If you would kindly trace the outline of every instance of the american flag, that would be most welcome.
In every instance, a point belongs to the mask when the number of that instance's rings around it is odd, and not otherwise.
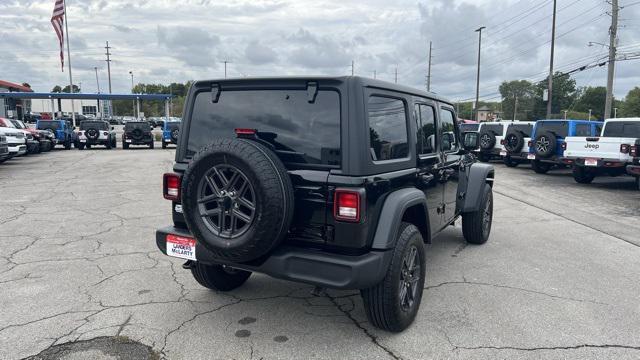
[[[64,33],[63,29],[64,21],[65,7],[64,0],[56,0],[51,20],[51,22],[59,40],[60,50],[60,55],[62,71],[64,72],[64,47],[63,43],[64,37]]]

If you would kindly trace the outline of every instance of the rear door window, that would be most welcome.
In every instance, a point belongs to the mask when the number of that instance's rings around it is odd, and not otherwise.
[[[503,125],[482,125],[481,127],[481,131],[486,131],[495,133],[497,135],[502,135],[503,129]]]
[[[613,121],[607,123],[604,128],[603,137],[615,137],[636,138],[640,138],[640,121]]]
[[[479,129],[480,125],[478,124],[461,124],[459,125],[460,131],[461,133],[468,132],[477,132]]]
[[[288,164],[339,167],[341,163],[341,128],[341,109],[339,92],[329,90],[319,90],[314,102],[309,102],[307,90],[273,90],[225,90],[221,92],[217,102],[212,102],[211,92],[200,92],[195,99],[192,117],[189,124],[186,155],[189,159],[199,150],[210,143],[213,137],[235,138],[235,128],[256,129],[258,138],[272,145],[282,161]]]
[[[99,122],[83,121],[80,125],[80,130],[85,130],[91,128],[99,130],[108,130],[108,124],[103,122]]]
[[[407,116],[405,108],[405,101],[388,97],[376,96],[370,96],[368,103],[368,112],[371,158],[375,161],[380,161],[406,158],[409,156],[407,128]]]

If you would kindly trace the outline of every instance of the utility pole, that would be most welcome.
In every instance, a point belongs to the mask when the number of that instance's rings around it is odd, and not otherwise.
[[[478,113],[477,108],[478,110],[479,96],[480,73],[481,55],[482,32],[482,30],[486,28],[487,27],[482,26],[475,31],[479,33],[478,53],[477,68],[477,75],[476,94],[475,105],[474,103],[475,110],[475,120],[478,121],[479,119]]]
[[[109,94],[113,93],[112,92],[111,76],[110,67],[110,61],[111,63],[110,54],[111,56],[109,43],[110,42],[106,41],[106,48],[105,46],[106,52],[106,59],[108,74],[108,82]],[[109,117],[113,116],[112,105],[111,100],[108,100],[109,116]]]
[[[617,119],[617,114],[618,108],[614,108],[614,119]]]
[[[97,89],[98,94],[100,94],[100,88],[98,74],[98,68],[96,67],[94,67],[96,77],[96,81]],[[103,117],[102,114],[102,110],[100,106],[100,101],[98,98],[97,103],[97,108],[96,117],[99,112],[101,114],[101,118]]]
[[[224,77],[226,80],[227,76],[227,64],[230,62],[226,60],[224,62],[223,60],[224,66]]]
[[[592,115],[592,109],[589,109],[589,113],[588,120],[591,121]]]
[[[605,111],[604,118],[606,119],[610,117],[612,108],[613,98],[613,89],[615,69],[616,45],[617,38],[618,18],[619,11],[618,0],[611,0],[612,8],[612,23],[609,32],[610,37],[608,69],[607,84],[607,92],[605,104]]]
[[[351,76],[354,76],[355,71],[354,66],[354,60],[352,60],[351,65]]]
[[[128,71],[131,76],[131,94],[134,94],[134,75],[132,71]],[[136,113],[136,109],[135,100],[132,100],[133,114],[133,116],[137,119]]]
[[[515,94],[514,109],[513,121],[515,121],[517,117],[517,115],[518,99],[517,94]]]
[[[395,72],[395,82],[397,85],[398,79],[398,68],[396,65]]]
[[[557,5],[557,0],[554,0],[553,7],[552,33],[551,45],[550,66],[548,82],[548,87],[547,110],[547,114],[546,118],[548,119],[551,117],[552,109],[552,96],[553,86],[554,64],[555,40],[556,25]]]
[[[564,120],[568,120],[567,119],[568,110],[564,110],[563,113],[564,111]]]
[[[431,76],[432,56],[432,41],[430,41],[429,46],[429,50],[428,67],[427,86],[427,91],[430,91],[431,81]]]

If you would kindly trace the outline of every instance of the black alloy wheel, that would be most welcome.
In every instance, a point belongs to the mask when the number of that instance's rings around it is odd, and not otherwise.
[[[211,232],[221,238],[232,239],[240,236],[247,231],[254,219],[256,210],[254,189],[247,177],[241,170],[231,164],[218,164],[210,169],[202,178],[198,186],[198,212]]]

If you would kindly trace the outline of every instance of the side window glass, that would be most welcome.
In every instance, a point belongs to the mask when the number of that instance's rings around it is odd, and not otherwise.
[[[378,96],[370,96],[368,103],[368,112],[370,139],[370,152],[373,161],[380,161],[404,158],[408,157],[409,152],[407,130],[407,118],[405,108],[405,103],[401,100]]]
[[[595,134],[593,135],[597,136],[600,136],[602,133],[602,127],[604,127],[600,124],[596,124],[598,125],[595,125]]]
[[[435,138],[436,130],[435,111],[432,106],[424,105],[419,105],[420,111],[421,124],[418,130],[418,136],[421,140],[423,145],[422,152],[421,150],[420,154],[430,154],[435,153],[435,145],[436,143]]]
[[[458,146],[455,135],[455,118],[453,112],[445,109],[441,109],[440,113],[441,125],[439,130],[441,142],[441,150],[447,152],[445,151],[450,151],[457,150]]]

